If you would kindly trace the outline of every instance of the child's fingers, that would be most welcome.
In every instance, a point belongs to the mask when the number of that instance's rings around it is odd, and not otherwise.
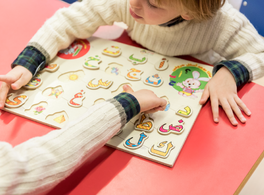
[[[11,84],[11,88],[14,90],[18,90],[19,89],[23,86],[27,84],[29,81],[29,80],[22,76],[22,77],[18,79],[18,80]]]
[[[214,122],[218,123],[219,121],[219,105],[218,98],[216,97],[212,97],[214,96],[210,97],[211,103],[211,107],[213,115],[213,118]]]
[[[165,110],[168,102],[164,99],[160,98],[161,103],[160,104],[158,108],[160,111],[161,111]]]
[[[237,95],[235,98],[235,100],[237,104],[244,113],[249,116],[251,115],[251,112],[243,102]]]
[[[128,93],[133,93],[135,91],[128,85],[124,85],[123,88],[124,91]]]
[[[231,100],[228,100],[231,107],[233,111],[238,118],[242,123],[245,123],[246,121],[246,119],[243,115],[240,108],[239,107],[237,103],[234,99],[229,99]]]
[[[13,83],[15,80],[15,78],[5,75],[0,75],[0,81],[8,83]]]
[[[10,88],[10,85],[6,83],[3,82],[0,89],[0,109],[4,108],[4,106],[8,92]]]
[[[157,100],[156,107],[151,109],[146,112],[149,113],[153,113],[159,111],[164,111],[165,110],[167,105],[167,101],[164,99],[156,97],[159,98]]]
[[[148,114],[158,112],[156,111],[161,111],[165,110],[161,108],[163,107],[157,107],[155,108],[154,108],[144,112],[144,113]]]
[[[231,124],[235,126],[239,124],[238,123],[234,116],[234,114],[232,108],[230,104],[227,100],[228,99],[225,99],[221,101],[221,103],[222,107],[226,114],[229,119],[229,120],[231,123]]]
[[[201,103],[201,105],[206,103],[206,102],[208,99],[210,95],[207,85],[206,86],[204,90],[201,98],[199,102],[200,105]]]

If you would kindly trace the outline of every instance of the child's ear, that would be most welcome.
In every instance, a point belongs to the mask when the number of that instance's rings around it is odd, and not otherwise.
[[[181,17],[186,20],[192,20],[194,18],[190,16],[186,13],[184,14],[182,14]]]

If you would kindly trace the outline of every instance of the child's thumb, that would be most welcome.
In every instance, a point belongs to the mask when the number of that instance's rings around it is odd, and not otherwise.
[[[203,105],[203,103],[204,105],[210,96],[209,92],[207,87],[206,87],[203,92],[202,96],[199,102],[199,104]]]
[[[124,91],[128,93],[133,93],[135,91],[128,85],[124,85],[123,88]]]
[[[23,86],[27,84],[29,82],[26,80],[22,78],[24,77],[22,77],[15,82],[11,84],[11,88],[14,90],[18,90],[19,89]]]

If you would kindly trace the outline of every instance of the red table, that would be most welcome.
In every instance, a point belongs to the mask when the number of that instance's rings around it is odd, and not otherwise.
[[[212,117],[210,103],[207,103],[202,109],[187,139],[173,168],[169,168],[165,166],[107,147],[103,147],[78,170],[52,190],[49,194],[68,194],[72,195],[89,194],[111,194],[116,195],[131,194],[135,195],[150,194],[154,195],[169,194],[193,194],[212,195],[233,194],[263,150],[264,148],[264,130],[262,126],[264,107],[264,88],[254,83],[249,83],[240,90],[238,94],[250,109],[252,112],[252,116],[247,118],[247,124],[240,124],[236,127],[232,127],[222,110],[220,112],[220,123],[216,124],[212,121]],[[1,32],[0,41],[1,45],[0,54],[1,63],[0,68],[0,74],[6,74],[10,69],[10,65],[15,58],[25,46],[29,40],[46,19],[50,17],[57,9],[68,5],[60,1],[54,0],[13,0],[12,3],[9,1],[0,1],[0,17]],[[0,110],[0,141],[5,141],[15,145],[25,141],[33,137],[43,135],[54,129],[43,125]],[[125,32],[116,41],[136,46],[139,46],[129,38]],[[184,58],[190,60],[194,59],[186,55]]]

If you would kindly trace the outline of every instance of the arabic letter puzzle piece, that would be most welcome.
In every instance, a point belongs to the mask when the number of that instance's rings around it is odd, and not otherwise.
[[[154,65],[157,70],[161,71],[166,70],[169,66],[168,60],[169,61],[166,57],[163,57],[163,58],[156,62],[155,65]]]
[[[177,115],[182,116],[187,118],[191,116],[193,112],[191,108],[189,107],[191,106],[181,106],[176,112]]]
[[[82,90],[81,91],[77,93],[67,102],[68,104],[69,105],[73,107],[78,108],[82,106],[83,105],[83,101],[85,98],[85,92],[86,91]]]
[[[182,133],[184,130],[184,122],[181,118],[179,121],[178,119],[178,124],[174,125],[176,124],[170,124],[169,127],[166,123],[164,124],[159,128],[158,127],[158,132],[163,135],[167,135],[171,133],[178,134],[176,135],[182,134]]]
[[[135,57],[134,55],[136,54],[131,54],[128,58],[129,61],[134,65],[142,64],[146,63],[148,59],[147,56]]]
[[[13,94],[15,93],[11,93],[7,95],[7,98],[5,102],[5,106],[9,108],[17,108],[21,106],[28,100],[28,96],[23,94],[19,95]]]
[[[130,68],[132,69],[129,69],[125,77],[127,79],[133,81],[137,81],[141,80],[141,75],[143,72],[144,71],[134,68]]]
[[[171,151],[175,148],[175,146],[172,141],[161,141],[163,142],[159,142],[153,145],[152,146],[149,150],[149,153],[152,155],[162,158],[166,158],[170,155]]]
[[[152,86],[157,87],[161,86],[163,83],[163,79],[157,74],[153,74],[155,75],[149,76],[144,80],[144,82],[147,86],[148,85]]]
[[[52,64],[46,64],[43,70],[39,72],[46,72],[44,71],[50,72],[54,72],[58,70],[59,68],[59,64],[55,63],[50,63]]]
[[[117,57],[121,55],[122,52],[120,47],[116,46],[112,46],[105,48],[102,52],[102,54],[113,57]]]
[[[150,118],[149,117],[147,114],[143,113],[141,113],[138,119],[135,123],[135,129],[140,131],[151,132],[153,131],[154,127],[154,121]]]
[[[143,131],[141,134],[140,132],[139,138],[130,137],[129,139],[125,140],[124,145],[126,148],[131,149],[137,149],[141,147],[146,139],[148,138],[148,134],[147,136]],[[132,139],[137,141],[134,142],[130,141],[133,140]]]
[[[40,75],[41,74],[38,74],[32,78],[30,82],[29,80],[29,84],[28,82],[24,87],[23,85],[23,88],[28,89],[35,89],[39,87],[42,83],[42,79]]]
[[[101,79],[98,80],[94,78],[95,79],[90,80],[88,84],[87,85],[86,84],[87,88],[95,90],[93,89],[105,88],[103,89],[107,89],[114,83],[111,81],[107,81],[109,80],[104,81]]]
[[[100,67],[100,65],[99,65],[102,61],[100,56],[96,55],[95,56],[91,56],[87,58],[83,64],[83,68],[84,67],[88,69],[94,70],[95,69],[99,69]]]

